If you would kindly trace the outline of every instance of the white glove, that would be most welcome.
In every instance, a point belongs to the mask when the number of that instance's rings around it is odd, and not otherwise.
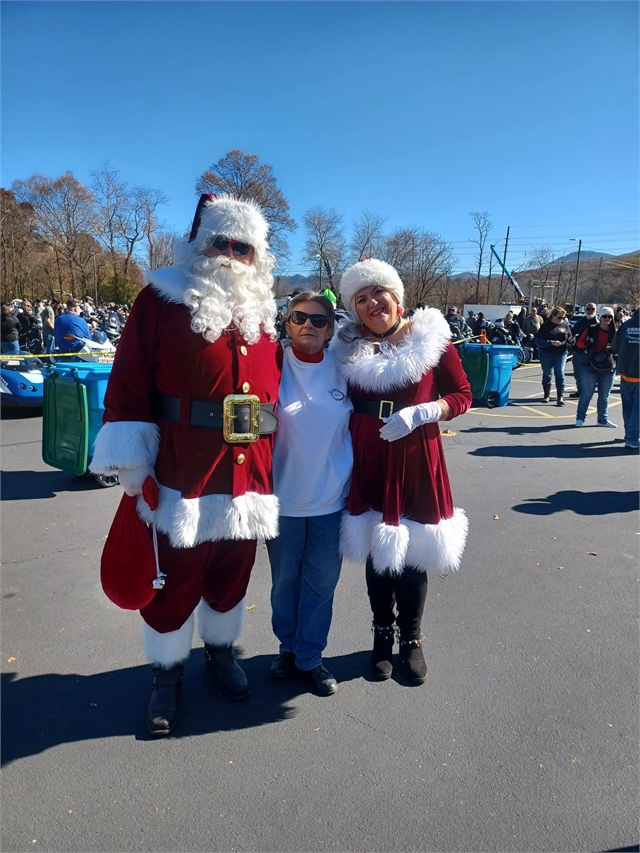
[[[139,468],[131,469],[122,468],[118,470],[118,476],[120,485],[124,488],[125,493],[130,496],[141,495],[144,482],[150,476],[155,479],[155,474],[154,470],[151,466],[145,465]]]
[[[405,408],[384,419],[384,425],[380,430],[380,437],[387,441],[395,441],[408,435],[420,425],[430,423],[436,423],[441,419],[443,414],[442,409],[437,402],[433,401]]]

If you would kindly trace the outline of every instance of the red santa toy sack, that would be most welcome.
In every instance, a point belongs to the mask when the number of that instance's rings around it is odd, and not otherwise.
[[[109,599],[120,608],[128,610],[138,610],[149,604],[158,590],[164,586],[164,576],[159,569],[153,530],[141,520],[136,510],[137,498],[124,494],[112,523],[101,558],[101,581],[103,590]],[[150,476],[144,484],[143,497],[153,511],[157,508],[158,494],[157,483]]]

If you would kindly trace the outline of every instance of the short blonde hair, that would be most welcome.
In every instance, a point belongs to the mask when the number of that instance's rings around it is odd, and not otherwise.
[[[566,316],[566,311],[563,307],[559,306],[555,306],[550,313],[550,317],[558,317],[563,320]]]

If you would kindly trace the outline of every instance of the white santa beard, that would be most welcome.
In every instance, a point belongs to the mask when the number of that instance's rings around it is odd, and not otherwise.
[[[248,344],[254,344],[258,342],[263,331],[275,339],[276,333],[274,321],[276,313],[276,305],[269,285],[260,278],[255,265],[246,265],[225,256],[211,258],[198,254],[184,266],[184,272],[189,284],[184,294],[184,301],[191,313],[191,327],[194,332],[201,334],[210,342],[215,342],[226,328],[234,323]]]

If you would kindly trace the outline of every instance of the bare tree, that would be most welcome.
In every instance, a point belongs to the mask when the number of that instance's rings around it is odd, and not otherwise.
[[[349,247],[352,261],[356,262],[365,257],[377,257],[383,237],[383,226],[386,220],[385,218],[369,211],[363,211],[359,218],[354,221],[351,239]]]
[[[324,284],[332,289],[335,294],[337,287],[337,276],[345,267],[346,243],[343,232],[343,217],[334,208],[326,209],[317,206],[307,211],[304,215],[304,224],[306,235],[302,261],[318,267],[319,271],[319,289]]]
[[[122,273],[127,277],[132,262],[141,242],[146,239],[148,248],[152,254],[153,234],[158,226],[156,212],[159,206],[168,202],[168,197],[160,190],[138,186],[130,187],[127,182],[119,180],[119,172],[106,163],[101,169],[92,172],[94,190],[97,200],[96,234],[109,253],[114,273],[122,266]],[[124,257],[123,267],[119,255]]]
[[[478,246],[478,253],[476,257],[477,268],[476,279],[476,303],[479,303],[480,286],[480,282],[484,260],[486,241],[489,234],[493,227],[490,221],[488,211],[482,212],[473,212],[469,214],[473,220],[477,233],[477,237],[473,239],[469,237],[469,241]]]
[[[33,239],[35,230],[35,218],[32,206],[26,202],[18,203],[14,193],[0,188],[0,277],[3,287],[3,295],[5,299],[24,298],[32,260]]]
[[[143,264],[144,268],[151,270],[173,265],[173,254],[175,245],[180,236],[176,233],[171,231],[157,229],[159,230],[149,230],[147,237],[147,256]]]
[[[82,268],[80,235],[92,232],[95,221],[95,198],[91,191],[77,180],[70,171],[58,178],[52,179],[36,174],[25,180],[18,180],[13,183],[12,188],[18,201],[29,203],[33,207],[38,233],[43,242],[52,247],[55,253],[60,290],[64,281],[63,267],[68,272],[72,290],[75,294],[78,281],[78,273]]]
[[[289,256],[289,248],[284,234],[295,231],[297,224],[289,212],[289,205],[282,192],[278,189],[271,165],[265,163],[261,164],[258,155],[245,153],[239,149],[234,149],[215,163],[197,179],[196,188],[197,193],[227,193],[256,201],[260,206],[270,226],[270,244],[275,254],[282,258]]]

